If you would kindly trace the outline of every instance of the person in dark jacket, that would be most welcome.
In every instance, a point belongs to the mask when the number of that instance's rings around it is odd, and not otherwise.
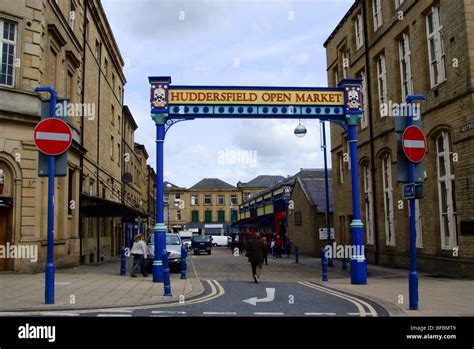
[[[266,252],[265,250],[265,246],[260,239],[260,234],[256,233],[251,241],[247,245],[247,251],[248,261],[251,263],[252,273],[255,283],[258,283],[261,273],[264,260],[264,256]]]

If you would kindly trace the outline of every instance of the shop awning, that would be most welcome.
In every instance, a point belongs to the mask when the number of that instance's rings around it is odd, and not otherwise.
[[[264,227],[271,227],[273,224],[274,218],[274,214],[272,213],[273,214],[269,214],[261,216],[243,219],[235,222],[231,226],[238,227],[253,227],[257,228]]]
[[[142,212],[132,207],[127,206],[121,203],[112,201],[82,193],[81,196],[81,206],[80,208],[82,217],[121,217],[127,220],[133,220],[139,217],[143,218],[147,218],[149,216],[144,212]]]

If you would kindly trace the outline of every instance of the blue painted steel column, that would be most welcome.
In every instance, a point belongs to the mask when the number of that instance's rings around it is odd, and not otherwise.
[[[54,253],[54,190],[55,156],[49,156],[48,163],[48,217],[47,222],[48,226],[47,245],[47,261],[45,271],[45,304],[54,304],[55,294],[55,276]]]
[[[324,158],[325,180],[325,187],[326,203],[327,237],[327,242],[330,247],[331,245],[330,225],[329,198],[329,181],[328,177],[327,154],[327,148],[325,128],[325,123],[323,120],[322,123],[323,142],[324,152]],[[332,258],[328,258],[328,266],[333,266],[333,260]]]
[[[324,248],[321,248],[321,256],[322,274],[322,281],[328,281],[328,267],[326,255],[326,252]]]
[[[49,156],[48,161],[48,196],[47,233],[47,259],[45,269],[45,304],[54,304],[55,296],[55,276],[54,253],[54,192],[55,170],[55,156]],[[34,90],[37,92],[50,92],[50,118],[54,118],[56,113],[57,93],[53,87],[39,87]]]
[[[165,117],[152,115],[156,124],[156,164],[157,168],[156,179],[156,224],[154,228],[154,251],[153,274],[153,282],[163,282],[163,272],[162,253],[164,249],[166,252],[166,226],[164,223],[164,193],[163,182],[164,160],[164,146],[165,132],[163,118]]]
[[[161,256],[163,265],[163,269],[164,289],[164,296],[172,296],[171,290],[170,277],[169,261],[166,249],[162,251]]]
[[[409,310],[418,310],[418,277],[416,269],[416,211],[415,198],[410,198],[409,201],[410,214],[409,219],[410,242],[409,249],[410,260],[409,283]],[[424,96],[414,95],[410,95],[406,97],[407,105],[411,106],[407,108],[409,111],[407,118],[406,127],[413,125],[413,100],[423,100]],[[408,182],[415,185],[415,163],[408,161]]]
[[[185,245],[182,245],[181,250],[181,279],[187,279],[186,270],[187,272],[187,260],[186,262],[187,254],[187,249]]]

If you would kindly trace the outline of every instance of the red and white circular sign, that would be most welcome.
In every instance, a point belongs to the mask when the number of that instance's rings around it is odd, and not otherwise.
[[[412,125],[406,128],[402,136],[402,147],[407,159],[414,163],[418,163],[422,161],[426,153],[427,143],[426,138],[422,130],[418,126]]]
[[[58,118],[49,118],[43,120],[36,125],[34,132],[34,140],[37,147],[41,152],[47,155],[54,156],[59,155],[68,150],[72,142],[72,133],[70,127],[62,120]]]

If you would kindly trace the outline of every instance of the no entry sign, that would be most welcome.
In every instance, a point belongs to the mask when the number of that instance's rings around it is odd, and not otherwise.
[[[412,125],[406,128],[402,136],[402,147],[407,159],[414,163],[418,163],[422,161],[426,153],[426,149],[427,145],[426,138],[422,130],[418,126]]]
[[[56,118],[47,118],[36,125],[34,132],[34,140],[37,147],[41,152],[47,155],[54,156],[59,155],[68,150],[72,142],[72,133],[70,127],[63,120]]]

